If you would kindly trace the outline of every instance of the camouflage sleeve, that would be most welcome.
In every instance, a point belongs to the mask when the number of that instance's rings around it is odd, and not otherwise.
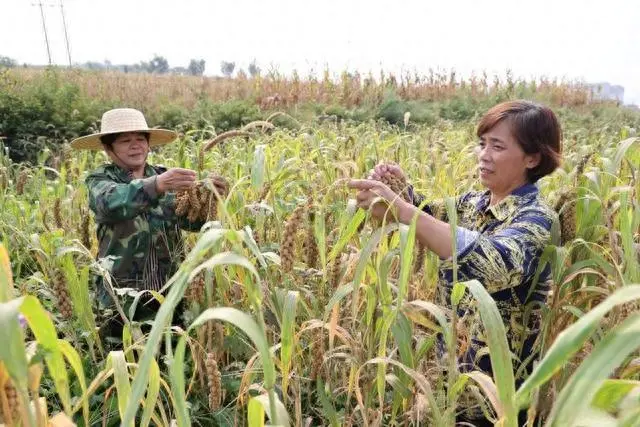
[[[543,210],[537,209],[529,209],[521,211],[509,226],[492,235],[479,234],[473,242],[458,255],[458,270],[461,276],[471,279],[477,279],[483,284],[489,293],[493,293],[517,286],[533,278],[536,273],[540,256],[551,239],[551,233],[552,217]],[[451,265],[447,265],[444,270],[451,270]]]
[[[101,173],[93,173],[86,178],[86,184],[88,188],[90,208],[94,211],[97,223],[108,223],[131,219],[147,211],[158,204],[158,195],[156,189],[156,176],[140,179],[135,179],[128,183],[116,183],[108,175]]]

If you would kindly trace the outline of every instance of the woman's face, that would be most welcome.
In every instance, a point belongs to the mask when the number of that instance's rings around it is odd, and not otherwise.
[[[112,145],[112,150],[116,157],[123,166],[130,169],[136,169],[145,165],[148,153],[149,153],[149,145],[147,137],[144,133],[128,132],[119,135]]]
[[[529,155],[525,153],[513,135],[508,121],[503,120],[481,136],[476,152],[478,157],[479,176],[482,184],[493,193],[504,196],[510,193],[527,182],[527,170],[536,167],[540,160],[540,154]]]

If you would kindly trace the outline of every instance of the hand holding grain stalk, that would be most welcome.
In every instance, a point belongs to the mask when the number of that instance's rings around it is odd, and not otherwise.
[[[190,189],[196,182],[196,172],[192,170],[180,168],[172,168],[159,175],[156,180],[156,188],[158,192],[162,194],[166,192],[176,192]],[[219,194],[227,194],[229,186],[227,180],[223,177],[213,172],[208,175],[208,178]]]
[[[398,164],[392,163],[379,163],[370,172],[369,179],[373,179],[375,180],[384,182],[388,184],[387,180],[396,180],[399,182],[404,182],[406,185],[406,176],[404,172]]]
[[[226,195],[228,188],[228,183],[224,178],[214,173],[209,174],[208,179],[196,182],[196,172],[188,169],[178,168],[172,168],[159,175],[156,180],[156,189],[161,194],[168,192],[176,192],[176,215],[181,216],[186,214],[189,222],[194,222],[198,220],[204,221],[214,219],[217,215],[217,198]]]
[[[228,192],[229,185],[224,177],[211,173],[207,179],[196,182],[186,189],[181,191],[176,194],[176,215],[181,216],[186,215],[189,222],[213,220],[217,217],[217,202],[219,198],[225,197]]]
[[[210,172],[207,179],[195,182],[195,172],[193,172],[195,184],[182,189],[176,195],[176,207],[175,212],[177,216],[182,216],[186,215],[189,222],[213,220],[217,217],[217,203],[218,199],[227,196],[229,189],[229,184],[225,178],[213,172]],[[239,136],[246,136],[247,132],[234,130],[226,132],[205,143],[202,147],[199,156],[198,169],[201,170],[204,162],[204,153],[226,139]]]
[[[368,179],[379,181],[386,185],[395,193],[402,196],[406,201],[411,202],[409,195],[409,186],[404,172],[399,165],[392,163],[380,163],[372,170],[370,172]]]
[[[229,183],[224,177],[213,172],[208,175],[208,179],[212,181],[211,182],[215,189],[218,194],[225,196],[228,194],[229,188]]]
[[[175,192],[189,189],[194,184],[196,177],[196,173],[192,170],[180,168],[172,168],[157,176],[156,181],[156,190],[161,194],[168,192]]]
[[[348,187],[358,190],[356,197],[357,207],[364,209],[371,210],[372,215],[375,219],[382,220],[389,211],[398,220],[406,215],[403,214],[412,207],[383,182],[370,179],[353,179],[348,182]]]
[[[408,208],[408,204],[403,202],[409,202],[408,186],[404,172],[398,165],[390,163],[381,163],[371,170],[368,179],[350,180],[347,186],[359,190],[356,198],[357,206],[364,209],[369,209],[373,204],[372,214],[375,219],[382,219],[387,212],[391,211],[396,219]]]

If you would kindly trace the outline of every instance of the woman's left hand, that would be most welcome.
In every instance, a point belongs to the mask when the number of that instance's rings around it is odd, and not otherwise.
[[[356,197],[358,207],[364,209],[371,209],[372,217],[382,220],[386,214],[389,210],[397,219],[399,214],[405,207],[406,202],[400,196],[395,193],[386,185],[379,181],[368,179],[353,179],[348,182],[348,187],[358,190]]]
[[[227,196],[229,189],[229,185],[227,180],[223,177],[213,172],[211,172],[208,177],[212,182],[217,192],[222,196]]]

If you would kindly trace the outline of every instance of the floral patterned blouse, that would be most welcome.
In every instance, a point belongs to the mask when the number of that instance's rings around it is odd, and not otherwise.
[[[541,200],[537,187],[533,184],[527,184],[515,190],[495,206],[489,206],[490,195],[489,191],[467,193],[457,201],[457,282],[478,279],[496,302],[506,329],[511,350],[519,362],[514,362],[514,373],[524,361],[527,369],[521,371],[523,375],[530,372],[540,326],[541,309],[545,305],[551,282],[549,265],[538,271],[542,254],[551,241],[551,230],[557,214]],[[470,340],[466,348],[459,350],[460,370],[465,371],[479,369],[491,375],[492,370],[484,337],[481,323],[472,298],[467,292],[459,307],[459,315]],[[440,278],[438,298],[440,304],[449,305],[451,292],[454,283],[452,259],[442,261],[439,272]],[[445,221],[444,209],[436,204],[427,204],[422,207],[425,212]],[[416,194],[411,194],[415,206],[422,206],[424,198]],[[521,382],[524,378],[517,378],[517,383]]]

